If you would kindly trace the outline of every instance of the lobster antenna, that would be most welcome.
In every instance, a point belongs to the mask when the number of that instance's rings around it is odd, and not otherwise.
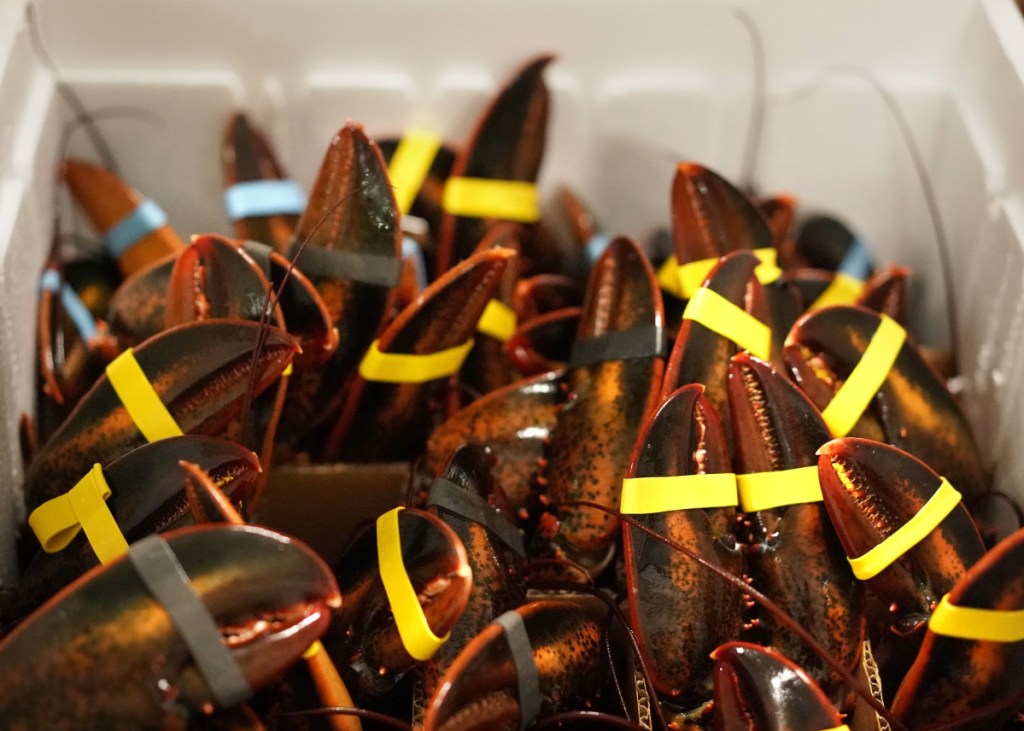
[[[615,659],[612,647],[609,633],[605,632],[603,639],[603,645],[611,674],[617,697],[622,708],[624,716],[629,717],[629,712],[628,707],[619,677],[618,672],[615,667]],[[612,612],[609,610],[608,621],[609,625],[612,618]]]
[[[25,18],[31,43],[38,60],[48,69],[55,79],[55,87],[65,102],[75,113],[77,118],[85,120],[85,127],[104,166],[118,176],[119,172],[115,158],[109,146],[78,95],[66,81],[49,54],[42,39],[37,21],[35,3],[30,1],[25,7]]]
[[[900,135],[901,139],[910,159],[928,210],[933,229],[943,282],[952,356],[958,373],[960,369],[959,355],[960,349],[958,319],[955,305],[956,299],[949,243],[937,198],[922,155],[907,120],[894,96],[873,71],[861,67],[845,65],[838,65],[826,69],[817,77],[789,95],[787,100],[791,103],[818,91],[831,79],[844,74],[859,77],[871,86],[883,102]]]
[[[758,26],[752,17],[743,9],[733,8],[732,13],[743,26],[749,38],[752,60],[752,93],[750,113],[739,180],[741,186],[752,196],[756,190],[756,176],[763,136],[766,93],[766,54],[762,35]]]
[[[240,429],[243,440],[248,444],[249,414],[251,409],[259,359],[265,346],[266,339],[269,333],[269,319],[279,300],[300,256],[315,233],[342,204],[365,187],[368,183],[364,182],[354,188],[344,195],[322,215],[296,249],[276,291],[272,283],[268,285],[262,305],[256,344],[255,344],[251,361],[249,379],[243,400]]]
[[[565,501],[552,506],[556,508],[569,507],[588,507],[618,518],[627,524],[682,554],[716,574],[742,593],[748,596],[794,633],[838,675],[842,678],[844,682],[874,710],[897,731],[907,731],[907,727],[894,717],[867,689],[863,688],[848,670],[825,650],[810,633],[765,595],[738,577],[713,564],[686,547],[642,524],[631,517],[616,510],[591,501]]]
[[[275,718],[302,717],[325,717],[335,715],[344,715],[353,716],[363,719],[373,721],[382,725],[402,731],[412,731],[412,726],[408,723],[382,713],[358,708],[346,707],[324,707],[322,708],[283,712],[276,714]]]

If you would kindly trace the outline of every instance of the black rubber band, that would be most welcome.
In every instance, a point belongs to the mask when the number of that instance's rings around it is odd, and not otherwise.
[[[252,691],[237,662],[223,642],[221,634],[210,612],[202,602],[169,545],[156,533],[129,546],[128,557],[148,590],[170,615],[172,621],[190,652],[219,706],[226,708],[235,705],[251,696]]]
[[[444,477],[434,479],[429,490],[426,506],[435,505],[483,526],[509,548],[522,557],[526,557],[523,537],[506,516],[498,511],[479,495],[458,485]]]
[[[300,254],[297,264],[304,273],[319,276],[328,276],[391,288],[397,285],[401,277],[402,263],[399,258],[331,249],[318,246],[307,245]],[[293,244],[289,252],[293,259],[298,249],[298,244]]]
[[[601,335],[577,341],[573,344],[569,363],[570,367],[581,367],[612,361],[663,356],[664,348],[664,329],[659,326],[645,326],[619,331],[611,331]]]
[[[526,728],[539,716],[541,708],[541,696],[538,670],[533,658],[533,649],[521,615],[513,609],[496,618],[493,622],[502,627],[517,674],[518,693],[521,712],[520,729]]]

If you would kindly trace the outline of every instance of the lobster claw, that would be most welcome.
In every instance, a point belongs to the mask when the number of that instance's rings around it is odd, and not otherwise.
[[[914,455],[950,481],[969,500],[984,492],[988,481],[971,429],[958,403],[928,365],[900,327],[879,314],[860,307],[838,306],[814,311],[801,318],[788,335],[785,358],[797,381],[831,423],[834,436],[866,437],[890,444]],[[832,419],[829,408],[842,384],[848,381],[872,344],[873,352],[888,351],[891,367],[883,371],[874,366],[864,366],[881,384],[863,395],[862,408],[853,412],[852,418]]]
[[[623,493],[622,512],[635,513],[633,519],[697,553],[706,560],[738,576],[742,575],[742,554],[732,533],[736,519],[736,492],[730,466],[726,442],[720,420],[703,394],[703,387],[694,383],[673,393],[646,424],[637,441]],[[685,713],[710,700],[712,668],[710,653],[715,647],[739,635],[743,622],[740,597],[702,566],[637,529],[625,525],[623,532],[626,580],[630,620],[664,709],[669,713]],[[676,503],[632,504],[639,500],[652,500],[662,495],[659,484],[672,488],[663,493]],[[719,490],[723,477],[726,490]]]
[[[125,557],[87,573],[32,615],[0,642],[0,715],[10,728],[167,728],[191,716],[210,712],[218,701],[171,617],[172,607],[161,604],[143,582],[133,561]],[[221,642],[235,660],[247,687],[257,689],[282,674],[326,628],[331,609],[340,605],[338,589],[329,569],[315,553],[296,541],[268,530],[247,526],[196,526],[165,534],[166,543],[209,614]]]
[[[374,696],[389,691],[403,675],[432,654],[443,644],[464,610],[472,588],[473,578],[464,546],[452,529],[434,515],[420,510],[408,509],[388,512],[374,525],[358,536],[334,566],[344,604],[333,620],[323,643],[332,657],[345,660],[342,672],[354,680],[349,686],[357,695]],[[393,593],[394,577],[404,575],[429,636],[415,633],[419,626],[410,627],[407,613],[399,625],[400,610],[395,608],[401,597]],[[392,518],[395,522],[392,533],[385,522]],[[420,651],[423,644],[430,644],[430,653]],[[390,553],[380,553],[384,546]],[[392,578],[385,585],[385,575]]]
[[[565,706],[593,696],[603,683],[604,665],[601,654],[601,640],[605,632],[604,622],[583,606],[567,601],[535,601],[508,613],[517,615],[504,624],[492,623],[477,635],[463,650],[440,682],[437,693],[429,700],[424,718],[423,731],[456,731],[481,728],[509,730],[527,727],[537,716],[549,714]],[[529,697],[521,697],[520,689],[529,689]],[[512,652],[512,641],[520,651]],[[515,632],[515,639],[508,639],[511,632]],[[517,683],[518,677],[529,678]]]
[[[852,573],[820,497],[815,452],[829,437],[828,429],[811,401],[784,375],[766,363],[742,352],[733,358],[729,367],[729,397],[736,447],[734,459],[742,509],[746,512],[748,563],[752,583],[801,624],[843,666],[851,670],[858,661],[863,643],[863,592]],[[829,695],[840,689],[840,679],[800,639],[779,629],[775,619],[766,616],[759,620],[772,645],[806,669]]]
[[[662,370],[663,308],[652,269],[642,250],[629,238],[615,238],[593,269],[571,363],[565,378],[569,392],[549,444],[543,477],[551,500],[557,503],[588,499],[614,509],[619,503],[622,477],[637,433],[644,419],[655,409]],[[567,506],[558,510],[558,533],[553,542],[555,552],[559,552],[599,573],[611,556],[620,521],[610,515],[580,506]]]
[[[917,658],[893,699],[892,713],[911,728],[926,728],[961,719],[957,729],[983,729],[1002,728],[1016,716],[1024,689],[1024,630],[1019,618],[1024,609],[1024,533],[1023,528],[1003,541],[967,570],[946,596],[930,622]]]
[[[464,610],[452,629],[448,640],[425,665],[423,675],[423,691],[427,698],[433,696],[444,674],[464,647],[498,615],[523,603],[527,597],[521,583],[526,555],[522,538],[507,512],[496,510],[491,501],[491,494],[496,502],[501,498],[492,475],[496,459],[488,448],[476,445],[465,445],[456,451],[445,470],[431,486],[428,496],[428,509],[450,526],[465,546],[473,579],[473,585]]]
[[[847,556],[860,557],[877,547],[919,514],[943,486],[944,480],[920,460],[894,447],[864,439],[847,438],[830,441],[818,450],[818,471],[824,502]],[[871,590],[890,607],[893,628],[902,634],[914,633],[927,620],[937,602],[985,552],[977,528],[956,495],[945,515],[936,514],[937,519],[916,544],[885,567],[858,569]]]
[[[716,731],[784,731],[790,729],[824,731],[841,728],[842,718],[816,683],[800,666],[774,650],[743,642],[730,642],[717,648],[712,654],[715,664],[714,695],[714,727]]]

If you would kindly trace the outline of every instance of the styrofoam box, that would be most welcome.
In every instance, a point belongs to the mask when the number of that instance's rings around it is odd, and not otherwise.
[[[905,142],[873,79],[893,96],[924,162],[951,245],[964,400],[999,488],[1024,498],[1024,450],[1016,446],[1024,427],[1024,386],[1012,369],[1024,359],[1024,144],[1024,28],[1012,0],[902,0],[685,2],[681,0],[437,0],[427,3],[393,0],[240,0],[161,2],[154,0],[39,1],[35,5],[36,29],[61,75],[93,112],[110,109],[99,122],[126,180],[162,205],[178,233],[229,232],[221,204],[219,141],[228,113],[242,107],[266,130],[292,176],[311,186],[327,142],[347,118],[363,123],[371,135],[393,134],[412,124],[436,130],[456,145],[464,140],[488,96],[528,56],[549,50],[559,54],[547,77],[554,98],[546,158],[541,173],[542,194],[565,182],[582,193],[608,230],[642,238],[669,221],[669,188],[676,160],[696,159],[729,176],[741,173],[754,88],[752,25],[762,37],[766,64],[765,126],[753,180],[763,191],[790,191],[806,209],[830,210],[855,225],[879,262],[907,263],[915,271],[912,332],[921,343],[947,347],[949,335],[933,225]],[[59,95],[53,74],[38,58],[27,31],[24,0],[0,1],[0,586],[13,583],[13,536],[22,516],[18,415],[32,410],[37,278],[52,235],[54,190],[63,129],[74,115]],[[92,233],[65,199],[60,210],[62,230]],[[97,157],[80,132],[69,143],[72,154]]]

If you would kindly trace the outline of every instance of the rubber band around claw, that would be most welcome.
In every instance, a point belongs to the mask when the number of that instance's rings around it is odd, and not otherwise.
[[[376,528],[379,570],[402,643],[409,655],[415,659],[423,661],[431,658],[450,636],[437,637],[431,629],[410,580],[403,562],[398,515],[404,508],[398,507],[383,514],[377,519]]]
[[[488,303],[477,324],[477,330],[502,342],[506,341],[514,335],[517,325],[515,313],[509,306],[497,299],[492,299]]]
[[[65,548],[83,530],[89,543],[100,562],[106,564],[127,552],[128,545],[105,501],[111,496],[111,490],[103,474],[101,464],[95,464],[71,490],[40,505],[29,516],[28,523],[46,553],[55,553]]]
[[[707,287],[700,287],[689,300],[682,319],[696,322],[730,340],[753,355],[763,360],[769,360],[771,353],[771,328],[715,291]]]
[[[937,634],[960,639],[1011,643],[1024,641],[1024,610],[1001,610],[966,607],[951,604],[948,599],[948,595],[944,595],[929,620],[928,629]]]
[[[861,358],[837,393],[821,414],[835,437],[846,436],[853,428],[884,382],[893,366],[906,339],[906,332],[900,325],[882,313],[878,327]]]
[[[842,272],[836,272],[832,280],[821,294],[811,305],[807,311],[811,311],[830,306],[841,305],[852,305],[857,302],[866,287],[864,282]]]
[[[488,218],[533,223],[540,218],[537,190],[534,183],[526,181],[495,180],[482,178],[452,177],[446,183],[443,196],[443,207],[446,213],[457,216],[477,218]]]
[[[421,383],[450,376],[459,371],[474,342],[471,338],[466,343],[444,350],[429,354],[386,353],[379,350],[379,341],[375,339],[359,364],[359,375],[369,381],[389,383]]]
[[[620,510],[625,514],[651,514],[698,508],[732,507],[737,505],[737,493],[736,476],[731,473],[711,473],[705,474],[627,478],[623,482]]]
[[[741,509],[745,512],[753,512],[791,505],[821,502],[822,498],[817,465],[777,471],[740,474],[736,475]]]
[[[133,350],[128,348],[105,367],[108,381],[138,429],[149,442],[177,436],[183,436],[183,432],[160,399],[135,357]]]
[[[224,203],[228,218],[232,221],[253,217],[280,215],[300,215],[306,207],[306,195],[295,181],[286,179],[273,179],[271,180],[254,180],[237,183],[224,190]]]
[[[919,543],[941,523],[956,507],[961,502],[961,494],[943,477],[940,486],[916,514],[902,526],[880,543],[859,557],[847,558],[854,574],[858,579],[867,580],[877,575]]]
[[[388,165],[388,176],[393,188],[396,204],[401,214],[408,214],[428,175],[432,164],[441,146],[440,136],[426,130],[411,128],[405,132],[395,150]]]
[[[720,256],[695,261],[680,265],[674,255],[668,258],[658,270],[657,279],[661,288],[681,299],[689,299],[703,284],[712,268],[720,261]],[[777,251],[771,246],[750,251],[762,261],[755,269],[754,273],[761,284],[769,284],[777,280],[781,275],[781,270],[777,265]]]
[[[167,216],[157,203],[149,199],[144,199],[138,206],[106,231],[103,235],[104,246],[109,254],[114,258],[118,258],[147,235],[161,228],[167,224]]]

